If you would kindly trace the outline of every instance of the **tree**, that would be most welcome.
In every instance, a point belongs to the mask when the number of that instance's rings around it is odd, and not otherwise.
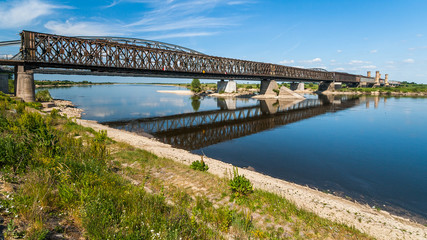
[[[191,91],[195,92],[196,93],[200,92],[201,90],[201,84],[199,80],[200,79],[193,79],[192,83],[191,84]]]

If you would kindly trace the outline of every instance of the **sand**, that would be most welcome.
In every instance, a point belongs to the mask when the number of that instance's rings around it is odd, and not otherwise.
[[[159,90],[156,92],[163,93],[169,93],[181,95],[193,95],[194,93],[192,91],[188,90]]]
[[[373,209],[367,205],[364,205],[306,187],[268,176],[246,169],[239,168],[239,173],[244,175],[251,180],[255,187],[261,189],[281,195],[293,202],[300,207],[313,212],[322,217],[352,226],[378,239],[427,239],[427,227],[413,222],[407,219],[389,214],[388,212]],[[117,141],[124,142],[136,147],[149,151],[161,157],[168,158],[189,165],[196,160],[200,160],[201,156],[189,152],[185,150],[174,148],[167,144],[162,143],[156,140],[121,130],[110,128],[92,121],[76,119],[76,122],[84,126],[92,128],[96,130],[106,130],[109,137]],[[204,157],[204,161],[209,165],[209,172],[222,177],[228,177],[227,173],[232,172],[232,165],[208,157]]]

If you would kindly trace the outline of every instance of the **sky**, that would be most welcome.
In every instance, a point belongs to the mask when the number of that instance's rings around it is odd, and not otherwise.
[[[109,0],[102,1],[88,0],[0,0],[0,41],[19,39],[19,31],[26,30],[70,36],[119,36],[155,40],[180,45],[209,55],[264,62],[307,68],[323,68],[329,71],[336,71],[367,75],[366,71],[380,71],[381,75],[388,73],[391,80],[427,83],[427,0],[283,0],[279,1],[267,0]],[[12,54],[14,50],[2,47],[0,54]]]

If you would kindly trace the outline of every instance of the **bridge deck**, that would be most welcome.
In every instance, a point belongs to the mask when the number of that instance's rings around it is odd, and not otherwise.
[[[359,82],[361,76],[343,73],[313,70],[266,63],[211,56],[197,53],[147,47],[133,44],[111,41],[103,39],[89,39],[23,31],[21,35],[21,51],[23,63],[28,67],[38,68],[43,67],[49,68],[86,69],[96,73],[109,72],[161,76],[195,78],[228,79],[256,80],[271,79],[281,80],[320,81]],[[0,64],[8,64],[13,65],[22,64],[22,62],[0,60]]]

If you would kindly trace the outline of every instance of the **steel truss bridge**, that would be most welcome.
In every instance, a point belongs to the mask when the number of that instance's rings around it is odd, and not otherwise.
[[[212,56],[206,55],[190,49],[170,44],[146,40],[108,37],[70,37],[34,32],[24,30],[21,34],[21,40],[15,41],[0,42],[0,46],[6,46],[20,43],[20,50],[12,59],[0,59],[0,65],[23,66],[28,70],[40,69],[41,74],[46,67],[49,74],[50,69],[69,69],[80,70],[84,73],[91,72],[100,74],[105,73],[145,75],[163,77],[174,77],[218,79],[264,80],[307,81],[325,81],[330,82],[334,81],[352,83],[360,82],[360,75],[299,68],[267,63],[242,60]]]
[[[103,123],[115,128],[134,132],[143,135],[148,133],[160,140],[175,147],[191,150],[199,149],[207,146],[256,133],[330,112],[334,112],[352,107],[359,104],[358,98],[349,98],[341,102],[325,99],[308,99],[303,101],[285,102],[261,102],[260,106],[246,107],[240,108],[233,110],[219,110],[199,112],[175,115],[163,117],[148,118],[128,121],[107,122]]]

